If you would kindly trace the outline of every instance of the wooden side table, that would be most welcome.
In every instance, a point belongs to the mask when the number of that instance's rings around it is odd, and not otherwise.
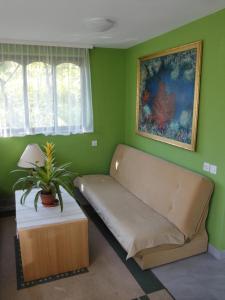
[[[64,209],[62,214],[59,207],[54,207],[48,208],[44,207],[39,203],[37,213],[34,208],[34,196],[35,190],[28,196],[24,205],[19,204],[22,191],[16,191],[15,195],[16,201],[16,213],[17,231],[20,243],[21,254],[24,278],[24,282],[77,269],[88,266],[89,262],[88,245],[88,220],[87,218],[77,203],[66,191],[62,189],[62,195],[64,203]]]

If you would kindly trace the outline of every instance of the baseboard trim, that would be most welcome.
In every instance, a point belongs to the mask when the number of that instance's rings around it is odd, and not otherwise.
[[[209,244],[208,247],[208,253],[212,255],[214,257],[219,260],[225,259],[225,250],[223,251],[221,251],[214,247],[213,245]]]

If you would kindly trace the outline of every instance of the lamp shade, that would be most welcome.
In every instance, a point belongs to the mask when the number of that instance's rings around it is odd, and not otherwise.
[[[28,144],[25,149],[22,155],[19,160],[17,165],[20,167],[25,168],[31,168],[35,167],[32,165],[35,164],[39,166],[39,167],[44,166],[45,162],[45,155],[37,144]]]

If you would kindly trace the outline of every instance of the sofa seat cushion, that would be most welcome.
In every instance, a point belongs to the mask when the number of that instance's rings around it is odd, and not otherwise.
[[[100,216],[104,222],[122,246],[128,252],[127,258],[134,256],[135,254],[144,249],[154,247],[165,244],[170,244],[183,245],[185,241],[183,233],[164,217],[159,214],[127,190],[114,179],[112,177],[104,175],[87,175],[85,176],[76,178],[75,184]]]

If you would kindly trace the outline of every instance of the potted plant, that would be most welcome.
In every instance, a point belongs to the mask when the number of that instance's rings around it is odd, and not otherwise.
[[[71,185],[73,173],[67,170],[70,163],[67,163],[60,166],[56,166],[55,162],[54,153],[54,144],[47,142],[45,146],[44,145],[45,162],[43,167],[38,166],[37,164],[32,164],[34,169],[26,170],[14,170],[20,172],[24,172],[27,174],[23,177],[18,179],[15,183],[13,187],[14,191],[18,186],[25,190],[21,197],[20,201],[23,206],[28,195],[29,195],[33,188],[39,188],[34,198],[34,206],[37,212],[37,204],[40,196],[43,206],[55,206],[59,204],[63,212],[63,201],[61,193],[60,186],[64,188],[73,198],[74,194],[72,183]]]

